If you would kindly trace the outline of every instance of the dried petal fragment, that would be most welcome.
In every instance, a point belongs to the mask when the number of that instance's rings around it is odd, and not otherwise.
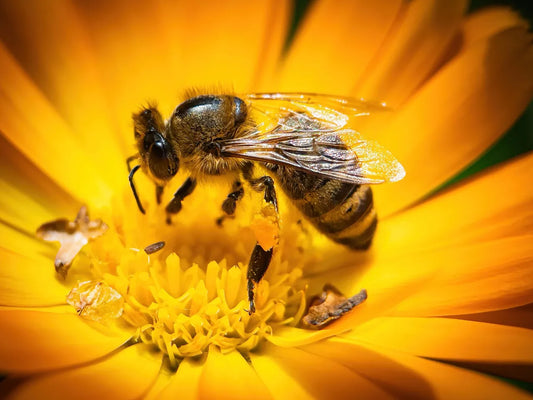
[[[318,329],[322,328],[340,317],[351,309],[365,301],[367,297],[367,293],[365,289],[363,289],[357,294],[349,298],[347,298],[340,293],[336,288],[331,285],[325,285],[321,296],[312,301],[307,314],[302,318],[302,324],[305,328]]]
[[[54,265],[57,272],[64,278],[74,258],[88,241],[96,238],[102,235],[109,227],[99,219],[93,221],[89,219],[88,211],[86,206],[82,206],[73,222],[63,218],[43,224],[38,228],[36,233],[39,238],[48,241],[58,241],[61,245],[56,256]]]
[[[79,282],[69,293],[66,299],[67,303],[75,307],[79,315],[87,319],[99,322],[111,318],[117,318],[121,316],[123,312],[123,307],[124,301],[122,296],[114,289],[106,283],[102,281],[87,281]]]

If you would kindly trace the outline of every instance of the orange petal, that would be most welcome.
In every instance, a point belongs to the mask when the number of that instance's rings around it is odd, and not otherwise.
[[[126,342],[130,336],[127,332],[115,333],[107,333],[101,325],[91,324],[74,314],[65,314],[13,309],[0,308],[0,370],[8,372],[34,372],[75,365],[94,360],[108,354]]]
[[[264,399],[272,398],[269,392],[254,370],[236,350],[224,355],[215,347],[211,347],[205,364],[202,373],[199,386],[199,399],[208,399],[219,398],[223,393],[223,397],[230,399],[249,399],[253,393],[253,398]]]
[[[358,97],[362,97],[382,101],[395,106],[402,104],[431,74],[445,56],[447,51],[454,36],[458,31],[467,4],[466,0],[456,0],[443,2],[439,0],[420,0],[410,2],[404,16],[394,28],[381,49],[378,55],[372,62],[358,84],[353,88],[352,93]]]
[[[380,215],[384,216],[410,205],[444,182],[474,160],[508,128],[529,102],[533,94],[533,49],[528,33],[522,28],[514,28],[499,33],[470,47],[449,63],[426,84],[393,119],[386,124],[378,124],[364,133],[379,137],[379,141],[395,155],[405,168],[407,176],[400,182],[375,187],[375,204]]]
[[[4,46],[0,42],[0,70],[7,79],[3,79],[0,85],[0,130],[4,136],[30,160],[55,181],[66,191],[81,199],[92,199],[96,202],[105,202],[109,195],[109,187],[94,173],[99,169],[89,157],[83,146],[67,125],[57,114],[52,106],[24,72]]]
[[[458,398],[487,400],[494,399],[533,399],[531,395],[522,391],[515,386],[509,385],[500,380],[468,370],[452,366],[439,362],[432,361],[417,357],[411,356],[403,352],[382,351],[380,348],[379,352],[397,362],[416,371],[427,380],[433,391],[433,397],[440,399],[460,399]]]
[[[150,386],[158,374],[161,364],[162,353],[149,352],[146,346],[140,345],[133,345],[119,351],[111,356],[89,365],[48,374],[25,381],[10,393],[9,399],[16,400],[43,398],[52,399],[86,399],[90,400],[98,398],[107,399],[128,399],[141,398]]]
[[[312,92],[346,95],[367,67],[389,32],[402,7],[402,1],[381,0],[369,2],[362,0],[340,1],[327,0],[313,2],[303,22],[298,29],[296,37],[290,48],[286,59],[280,72],[279,89],[283,91]]]
[[[186,400],[189,399],[194,400],[198,399],[200,380],[203,370],[204,364],[201,362],[197,362],[186,357],[179,365],[178,369],[174,374],[166,373],[161,371],[158,380],[162,382],[163,388],[158,388],[158,381],[147,395],[147,400],[152,398],[160,400],[172,400],[177,398]],[[166,376],[162,377],[163,373]]]
[[[475,361],[509,363],[533,363],[533,330],[469,321],[446,318],[426,318],[386,317],[374,319],[346,334],[344,336],[382,347],[400,351],[423,357],[437,359],[463,361]]]
[[[480,40],[484,40],[491,36],[508,28],[520,26],[527,30],[528,22],[510,8],[497,6],[492,6],[477,11],[466,18],[462,30],[462,40],[461,47],[463,50]]]
[[[425,379],[414,370],[408,368],[369,348],[363,347],[343,337],[336,337],[303,347],[306,352],[340,363],[374,383],[395,396],[395,398],[408,399],[428,399],[432,398],[432,389]]]
[[[40,256],[27,249],[28,254],[33,254],[31,257],[13,253],[0,247],[0,258],[2,261],[2,267],[0,270],[0,305],[5,306],[46,306],[51,305],[64,304],[68,290],[56,278],[52,259]],[[21,240],[27,240],[27,237]]]
[[[272,394],[274,398],[302,398],[325,399],[351,399],[355,398],[368,399],[389,399],[394,398],[380,388],[361,376],[357,374],[342,364],[323,357],[314,355],[299,349],[281,349],[270,345],[261,355],[253,355],[251,363]]]
[[[24,4],[17,2],[5,2],[0,5],[0,33],[6,46],[37,87],[41,89],[51,104],[81,140],[87,153],[97,163],[97,167],[106,166],[100,170],[109,178],[113,171],[124,170],[124,157],[112,124],[113,116],[108,107],[97,65],[98,61],[92,51],[89,39],[71,2],[62,1],[47,5],[39,1],[31,0]],[[26,104],[26,112],[31,113],[35,112],[31,104]]]
[[[486,171],[476,177],[469,179],[417,206],[382,221],[379,226],[373,245],[375,256],[382,258],[396,258],[401,255],[424,252],[436,248],[503,238],[509,236],[527,234],[533,230],[533,187],[531,183],[531,171],[533,171],[533,152]]]
[[[395,368],[401,372],[397,375],[394,370],[389,374],[385,374],[383,370],[370,364],[368,373],[373,375],[374,379],[381,381],[386,381],[385,385],[394,392],[406,393],[399,398],[438,399],[478,399],[482,400],[499,399],[532,399],[531,395],[501,381],[475,372],[452,366],[439,362],[432,361],[410,355],[404,352],[396,352],[383,349],[361,342],[355,342],[341,338],[334,339],[346,354],[351,354],[354,344],[365,348],[386,358],[388,362],[396,363]],[[413,374],[425,382],[421,388],[415,388],[403,379],[406,371],[401,371],[401,367],[408,369]]]
[[[263,73],[263,67],[270,70],[278,56],[276,48],[280,48],[289,8],[287,1],[266,0],[253,2],[236,0],[222,2],[211,0],[197,2],[183,1],[172,2],[160,1],[136,4],[134,8],[128,1],[80,3],[75,4],[87,26],[98,59],[113,114],[119,118],[118,124],[120,134],[126,134],[127,143],[133,143],[130,114],[148,101],[158,101],[165,115],[169,114],[178,103],[183,91],[192,87],[212,91],[226,91],[249,92]]]

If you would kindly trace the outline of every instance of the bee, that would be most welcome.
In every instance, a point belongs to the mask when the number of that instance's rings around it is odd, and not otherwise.
[[[182,208],[182,201],[193,192],[199,178],[217,175],[233,175],[235,180],[229,194],[222,204],[223,214],[230,216],[234,214],[237,203],[244,195],[242,180],[248,182],[251,188],[262,193],[265,201],[277,208],[276,186],[280,187],[286,195],[315,227],[334,241],[356,250],[365,250],[370,246],[377,224],[370,184],[399,181],[405,174],[404,169],[391,153],[376,143],[365,139],[351,126],[356,117],[387,109],[382,105],[345,97],[300,93],[261,93],[238,96],[227,94],[194,94],[177,106],[166,122],[155,106],[148,106],[133,115],[134,132],[138,154],[128,158],[128,168],[132,160],[139,160],[139,164],[130,169],[129,182],[140,211],[145,213],[132,178],[140,168],[155,182],[157,203],[160,203],[164,188],[181,166],[191,174],[176,192],[166,208],[167,221]],[[251,254],[247,276],[249,309],[250,314],[255,311],[254,288],[264,275],[272,258],[273,249],[264,249],[257,243]],[[258,168],[265,172],[260,177],[254,173]]]

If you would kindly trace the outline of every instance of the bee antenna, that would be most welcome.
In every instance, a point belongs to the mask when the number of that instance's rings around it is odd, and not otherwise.
[[[137,165],[131,169],[129,176],[129,182],[136,201],[139,209],[141,213],[145,214],[145,212],[144,208],[143,208],[139,198],[134,184],[133,179],[134,174],[138,171],[141,166]]]

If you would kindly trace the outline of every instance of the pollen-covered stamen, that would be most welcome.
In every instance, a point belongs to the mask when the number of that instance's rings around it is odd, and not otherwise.
[[[296,323],[293,316],[302,314],[305,305],[304,290],[297,290],[302,270],[296,269],[289,271],[276,271],[258,285],[256,295],[257,312],[250,316],[247,311],[246,290],[246,269],[244,265],[228,266],[226,262],[210,262],[204,270],[194,263],[189,267],[184,267],[180,258],[172,252],[165,260],[148,264],[148,271],[140,271],[132,275],[125,272],[136,268],[147,256],[139,252],[120,268],[115,284],[119,287],[126,288],[123,318],[132,325],[137,326],[137,337],[142,342],[154,344],[162,351],[168,354],[171,363],[175,363],[178,358],[188,357],[200,355],[212,345],[219,347],[223,352],[235,349],[249,350],[255,347],[263,337],[271,331],[273,325]]]
[[[201,210],[195,215],[183,212],[172,227],[165,224],[165,211],[163,207],[154,210],[147,216],[139,216],[140,222],[131,219],[140,215],[131,201],[130,210],[124,210],[121,202],[118,209],[108,214],[100,214],[110,226],[106,235],[88,244],[74,262],[75,273],[88,277],[70,290],[67,300],[83,318],[105,324],[118,323],[132,327],[136,341],[156,347],[167,356],[173,366],[182,358],[198,356],[214,345],[224,353],[237,349],[243,351],[251,350],[281,325],[297,325],[306,309],[305,286],[299,257],[284,261],[284,239],[292,236],[280,234],[277,214],[269,204],[253,203],[254,210],[244,218],[238,217],[220,227],[216,226],[217,206],[211,211]],[[255,314],[248,315],[247,276],[247,262],[255,241],[275,248],[273,259],[267,273],[255,287]],[[291,246],[302,239],[292,237]],[[301,232],[296,226],[290,233]]]

